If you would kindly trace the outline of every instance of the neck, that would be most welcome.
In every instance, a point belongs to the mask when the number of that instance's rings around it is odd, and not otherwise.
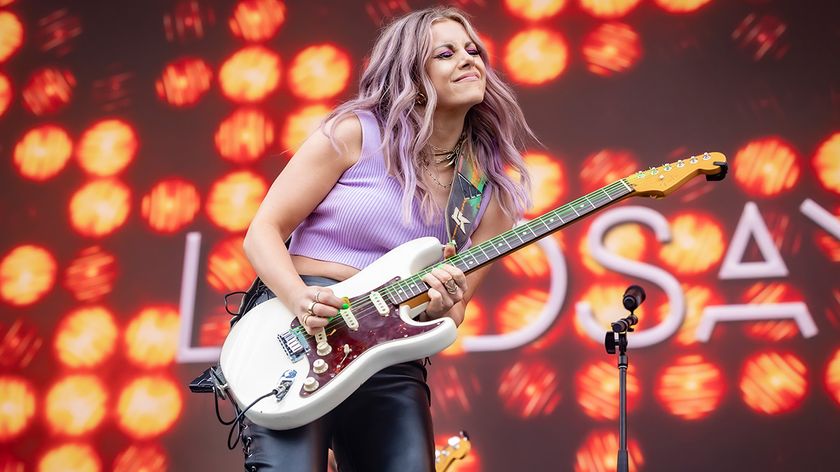
[[[448,150],[453,148],[456,144],[463,130],[466,113],[466,110],[462,111],[446,111],[438,109],[434,111],[433,120],[433,129],[430,138],[430,143],[439,148]]]

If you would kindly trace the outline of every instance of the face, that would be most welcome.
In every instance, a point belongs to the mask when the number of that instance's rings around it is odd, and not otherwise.
[[[486,70],[477,46],[460,23],[452,20],[441,20],[431,24],[432,52],[426,63],[426,71],[434,86],[437,97],[437,108],[447,110],[467,109],[483,101],[486,84]]]

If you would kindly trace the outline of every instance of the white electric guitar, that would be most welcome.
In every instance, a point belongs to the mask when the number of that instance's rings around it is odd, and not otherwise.
[[[282,430],[302,426],[324,415],[339,404],[375,373],[388,366],[432,355],[448,347],[456,338],[456,326],[448,316],[424,323],[413,320],[428,304],[428,287],[420,278],[441,262],[443,247],[436,238],[427,237],[410,241],[392,250],[354,276],[330,287],[338,297],[344,297],[348,305],[314,336],[307,334],[294,314],[275,298],[255,306],[233,326],[222,347],[220,365],[228,392],[254,423],[268,428]],[[468,273],[564,227],[593,212],[631,196],[664,197],[695,176],[703,174],[710,180],[720,180],[726,175],[727,165],[723,154],[714,151],[633,174],[470,248],[445,261]]]

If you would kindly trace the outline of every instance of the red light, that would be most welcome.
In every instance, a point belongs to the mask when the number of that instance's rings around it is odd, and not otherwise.
[[[505,49],[504,63],[507,71],[513,81],[526,85],[539,85],[553,80],[563,73],[567,65],[569,53],[567,43],[560,34],[554,31],[541,28],[534,28],[519,33],[510,40]]]
[[[779,138],[771,137],[752,141],[738,151],[735,156],[732,166],[736,182],[750,195],[764,197],[775,196],[794,187],[798,181],[800,174],[799,158],[793,148]]]
[[[29,426],[35,411],[35,390],[28,380],[16,376],[2,375],[0,379],[0,441],[8,441],[19,437]]]
[[[567,191],[566,172],[560,160],[547,154],[536,152],[528,152],[523,157],[524,161],[532,176],[532,185],[533,205],[526,213],[525,217],[532,218],[537,217],[558,206],[560,200]],[[517,177],[511,173],[511,177]]]
[[[839,406],[840,404],[840,349],[837,349],[826,367],[825,379],[826,387],[830,395]]]
[[[583,191],[589,193],[626,177],[639,169],[639,165],[633,153],[629,151],[620,149],[604,149],[586,157],[580,167],[580,176],[583,187]]]
[[[244,237],[234,236],[222,241],[213,247],[208,257],[208,267],[207,280],[210,285],[220,293],[226,293],[238,290],[242,290],[250,285],[256,275],[245,255],[242,246]]]
[[[212,7],[196,0],[177,0],[171,13],[167,13],[163,17],[164,30],[168,41],[174,42],[176,39],[183,42],[192,39],[198,39],[203,38],[207,28],[215,24],[215,13]]]
[[[615,364],[605,361],[596,361],[585,367],[577,373],[575,380],[577,395],[577,401],[583,412],[591,418],[613,420],[619,417],[619,387],[618,370]],[[626,391],[627,399],[627,412],[636,410],[640,396],[640,383],[632,368],[627,373]]]
[[[515,16],[528,20],[535,21],[547,19],[557,15],[561,11],[566,7],[567,0],[543,0],[539,1],[529,0],[504,0],[504,4],[508,11]]]
[[[754,62],[769,57],[780,60],[791,47],[786,35],[789,26],[778,18],[769,14],[761,15],[750,12],[732,33],[732,37],[736,42],[737,46],[752,56]]]
[[[30,323],[24,317],[20,317],[10,324],[7,329],[5,324],[0,324],[0,368],[5,369],[24,369],[29,365],[43,344],[43,340],[39,334],[37,328]]]
[[[256,109],[244,108],[236,111],[222,122],[215,134],[215,141],[216,147],[223,158],[236,163],[248,163],[253,162],[260,158],[275,140],[275,126],[272,120]]]
[[[37,472],[53,472],[57,471],[76,472],[101,472],[101,462],[94,448],[87,444],[71,443],[55,447],[49,449],[39,461],[38,465]],[[72,469],[68,469],[68,465],[72,465]]]
[[[723,253],[726,246],[721,225],[711,217],[698,213],[682,213],[671,219],[672,241],[662,246],[659,255],[663,262],[679,274],[689,275],[704,273],[717,265],[723,257]]]
[[[709,3],[712,0],[655,0],[655,3],[663,9],[671,13],[692,13]]]
[[[83,133],[79,141],[77,149],[77,157],[82,168],[91,175],[103,177],[116,175],[124,169],[135,157],[139,143],[136,133],[131,125],[121,120],[109,119],[97,122]]]
[[[36,38],[37,47],[43,52],[51,52],[59,57],[67,55],[72,50],[73,46],[72,41],[82,34],[81,22],[78,16],[74,15],[69,12],[70,9],[65,7],[57,10],[39,19],[38,23],[39,29]]]
[[[14,148],[14,163],[22,176],[37,181],[44,181],[54,176],[64,168],[72,153],[73,144],[65,129],[52,125],[42,125],[27,132]]]
[[[237,103],[251,103],[260,101],[276,89],[280,83],[281,73],[281,65],[279,56],[274,52],[261,46],[249,46],[237,52],[223,63],[219,75],[219,81],[223,94],[228,98]]]
[[[124,388],[120,394],[117,405],[117,425],[129,436],[136,439],[146,439],[158,436],[171,428],[181,414],[183,403],[180,383],[176,383],[167,377],[155,376],[143,376],[135,379]]]
[[[163,367],[172,363],[177,351],[179,323],[180,318],[177,308],[163,305],[144,308],[131,320],[126,328],[124,336],[126,357],[135,364],[145,368]]]
[[[723,376],[720,369],[699,355],[686,355],[676,359],[673,364],[664,369],[657,383],[656,394],[661,405],[671,414],[687,420],[696,420],[707,416],[717,408],[722,398],[724,390]]]
[[[160,78],[154,83],[158,96],[166,101],[171,105],[177,107],[186,107],[196,104],[206,92],[210,89],[213,73],[207,63],[200,59],[194,58],[182,58],[166,66]]]
[[[498,393],[506,410],[524,419],[540,416],[546,416],[552,413],[561,400],[561,393],[559,389],[560,378],[557,372],[547,363],[539,361],[519,361],[504,372],[499,382]]]
[[[616,22],[601,25],[585,37],[582,49],[589,70],[597,75],[608,76],[629,70],[638,62],[642,54],[641,43],[638,34],[627,24]]]
[[[817,177],[824,188],[840,195],[840,131],[832,135],[821,144],[813,159],[813,166]]]
[[[99,366],[113,354],[119,332],[115,322],[114,315],[104,307],[94,306],[74,310],[61,320],[56,329],[54,348],[59,359],[64,365],[75,368],[87,368]]]
[[[116,257],[98,246],[91,246],[81,251],[65,270],[64,285],[78,301],[93,301],[111,292],[118,271]]]
[[[229,174],[216,181],[210,189],[205,207],[209,218],[215,225],[232,232],[246,230],[268,189],[266,182],[258,175],[249,171],[237,171]]]
[[[196,188],[192,183],[178,178],[172,178],[163,180],[155,184],[152,188],[143,198],[141,204],[141,214],[153,230],[166,234],[174,233],[180,230],[192,222],[200,207],[200,197]]]
[[[742,297],[744,303],[757,305],[800,301],[804,300],[803,294],[788,284],[779,282],[758,282],[749,287]],[[752,322],[744,326],[745,330],[751,337],[771,341],[777,341],[794,338],[799,334],[799,328],[793,320],[768,320]]]
[[[324,118],[330,113],[331,109],[324,105],[318,104],[303,107],[289,115],[283,129],[281,136],[281,141],[284,148],[295,152],[308,136],[316,130]]]
[[[309,46],[298,54],[292,62],[289,71],[289,86],[293,94],[301,98],[309,100],[318,100],[330,98],[338,94],[346,88],[350,75],[350,61],[348,55],[342,50],[335,46],[328,44]]]
[[[0,117],[4,114],[12,100],[13,96],[13,92],[11,84],[7,76],[1,73],[0,74]]]
[[[22,94],[25,107],[36,116],[40,116],[55,113],[70,102],[76,82],[75,78],[69,70],[50,67],[35,71],[23,88]]]
[[[135,444],[130,446],[115,456],[112,472],[166,472],[169,468],[169,463],[166,453],[159,445],[151,444],[139,445]]]
[[[604,19],[615,19],[624,16],[636,7],[640,2],[640,0],[578,0],[581,8],[592,16]]]
[[[277,0],[242,0],[237,4],[232,17],[229,22],[230,29],[236,37],[240,37],[248,41],[255,42],[264,41],[274,36],[285,20],[286,12],[285,5]]]
[[[50,252],[40,246],[32,245],[20,245],[9,252],[0,262],[0,295],[4,301],[17,306],[29,305],[41,299],[54,285],[57,268],[55,259]]]
[[[17,16],[7,11],[0,11],[0,63],[3,63],[17,51],[23,43],[23,27]]]
[[[536,319],[547,302],[549,295],[547,291],[543,289],[527,289],[520,292],[515,292],[500,303],[500,309],[495,311],[496,322],[499,332],[504,333],[514,332],[528,325]]]
[[[131,205],[131,196],[128,187],[115,179],[99,179],[85,185],[72,196],[69,205],[71,225],[78,232],[83,235],[93,237],[101,237],[111,233],[123,225],[128,217]]]
[[[795,355],[771,352],[754,355],[746,361],[739,385],[743,400],[752,409],[761,413],[772,415],[788,412],[794,409],[801,404],[808,390],[807,369],[804,363]]]
[[[108,395],[103,382],[98,378],[92,375],[70,375],[55,383],[47,393],[45,401],[45,416],[52,432],[58,434],[70,436],[79,436],[90,432],[99,426],[105,417]]]
[[[617,456],[616,452],[619,448],[619,439],[617,433],[610,431],[592,431],[584,440],[576,454],[574,472],[604,472],[617,470]],[[636,471],[645,464],[639,445],[632,437],[628,442],[628,467],[630,471]]]

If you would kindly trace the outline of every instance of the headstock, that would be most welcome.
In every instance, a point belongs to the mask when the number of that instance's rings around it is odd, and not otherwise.
[[[445,447],[440,448],[436,448],[435,455],[435,472],[444,472],[449,469],[452,463],[467,456],[471,448],[471,445],[467,433],[461,430],[458,436],[453,436],[449,438]]]
[[[721,152],[707,152],[700,155],[694,156],[633,174],[625,179],[633,188],[633,195],[648,196],[655,198],[662,198],[668,195],[692,178],[701,174],[706,175],[707,180],[717,181],[722,179],[726,176],[728,169],[726,158]]]

